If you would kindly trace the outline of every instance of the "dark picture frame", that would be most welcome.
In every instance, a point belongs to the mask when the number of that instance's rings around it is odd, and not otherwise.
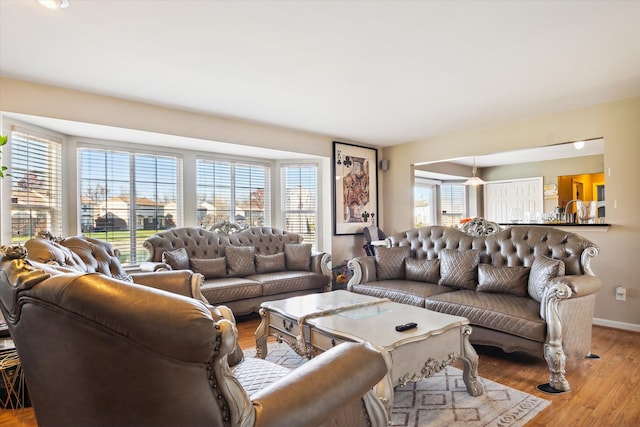
[[[365,227],[378,225],[378,175],[377,171],[378,159],[378,149],[333,141],[333,193],[334,197],[333,208],[334,235],[351,235],[362,234]]]

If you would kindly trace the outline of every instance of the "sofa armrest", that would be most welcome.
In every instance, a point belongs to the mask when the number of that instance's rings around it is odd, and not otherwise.
[[[139,267],[141,271],[146,272],[166,271],[170,271],[172,270],[171,266],[165,263],[161,262],[152,262],[148,261],[146,262],[142,262]]]
[[[390,361],[388,353],[381,349],[377,349],[366,343],[343,343],[315,357],[283,378],[251,396],[252,403],[255,409],[255,426],[274,427],[300,425],[302,419],[305,425],[316,426],[334,416],[343,408],[366,395],[386,374]],[[382,412],[377,414],[386,423],[386,414],[383,408]]]
[[[200,300],[208,304],[207,300],[201,295],[200,288],[204,277],[200,274],[194,273],[190,270],[178,270],[174,271],[160,271],[152,273],[147,272],[141,273],[136,273],[131,275],[134,283],[166,291]]]
[[[365,256],[363,257],[357,257],[351,260],[347,264],[348,268],[353,271],[353,275],[347,285],[347,289],[350,291],[353,285],[370,282],[377,281],[375,257],[373,256]]]
[[[321,252],[312,252],[311,257],[311,271],[316,273],[320,273],[325,275],[332,278],[332,274],[330,266],[332,259],[331,255],[327,253]]]
[[[571,289],[571,298],[575,298],[593,294],[602,288],[602,281],[598,276],[587,274],[583,275],[574,275],[560,276],[550,281],[547,286],[549,287],[559,283],[565,284],[567,286]]]

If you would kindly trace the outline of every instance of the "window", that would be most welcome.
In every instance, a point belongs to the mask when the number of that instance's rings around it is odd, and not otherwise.
[[[436,206],[437,181],[428,180],[420,177],[415,177],[414,200],[414,227],[421,227],[429,225],[434,225],[437,223]]]
[[[181,213],[182,194],[180,188],[182,161],[177,157],[94,148],[80,147],[79,152],[80,210],[81,232],[86,236],[108,241],[121,251],[121,262],[125,265],[135,265],[146,259],[147,253],[143,246],[144,239],[161,230],[175,227],[182,222]]]
[[[36,236],[38,232],[48,231],[57,236],[62,234],[62,191],[61,168],[61,142],[54,137],[39,135],[26,131],[13,130],[11,134],[11,165],[9,170],[11,177],[11,230],[13,243],[22,242]]]
[[[197,222],[200,227],[208,229],[215,224],[224,221],[252,226],[271,226],[271,214],[270,167],[261,165],[219,160],[198,159],[196,163],[197,177]]]
[[[465,216],[465,188],[464,184],[441,184],[440,189],[441,219],[441,225],[446,226],[451,226],[459,224],[460,220]]]
[[[302,165],[286,165],[281,168],[282,210],[284,229],[288,231],[302,235],[305,242],[311,243],[314,250],[317,246],[317,228],[316,226],[318,218],[317,195],[317,165],[304,164]]]

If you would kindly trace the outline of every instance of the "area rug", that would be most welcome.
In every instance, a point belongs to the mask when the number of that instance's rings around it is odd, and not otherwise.
[[[474,426],[516,427],[523,426],[552,402],[483,378],[478,378],[486,391],[482,396],[473,397],[468,394],[462,378],[462,370],[449,366],[432,377],[415,383],[410,383],[403,387],[396,387],[390,425],[411,427],[434,426]],[[303,364],[308,360],[299,356],[284,343],[269,343],[267,359],[283,366],[294,368]],[[255,357],[255,349],[249,349],[244,351],[246,357]]]

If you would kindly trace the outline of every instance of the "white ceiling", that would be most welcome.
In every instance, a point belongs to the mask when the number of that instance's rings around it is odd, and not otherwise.
[[[328,135],[334,139],[383,146],[423,139],[450,131],[565,110],[640,94],[640,1],[341,1],[71,0],[68,9],[52,12],[40,6],[36,0],[0,0],[0,75],[187,110],[249,120]]]

